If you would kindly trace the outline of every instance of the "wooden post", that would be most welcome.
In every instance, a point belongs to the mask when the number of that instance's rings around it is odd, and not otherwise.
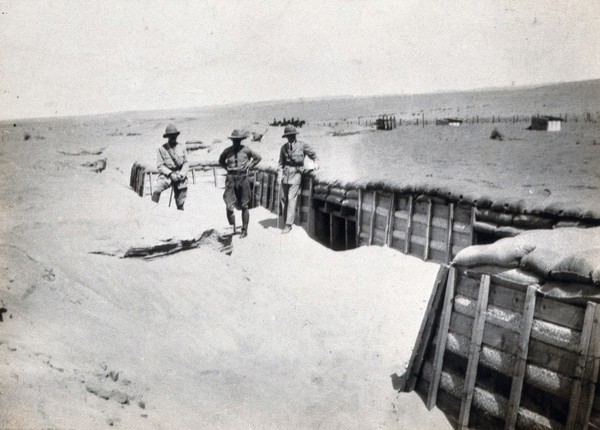
[[[580,348],[581,354],[573,378],[574,380],[570,399],[566,430],[585,429],[588,427],[589,418],[594,398],[594,394],[600,357],[600,341],[598,338],[600,335],[599,325],[600,313],[600,305],[590,302],[588,302],[585,314],[583,327],[580,340]]]
[[[217,168],[213,167],[213,173],[215,188],[217,187],[217,180],[216,169]]]
[[[456,268],[451,267],[449,273],[446,289],[442,313],[438,333],[433,365],[433,372],[428,391],[426,406],[430,410],[435,406],[437,398],[437,393],[439,386],[448,331],[454,298],[454,293],[457,275]]]
[[[330,213],[329,216],[329,221],[330,235],[329,240],[330,244],[330,248],[333,249],[333,220],[334,216],[333,213]]]
[[[308,198],[307,227],[307,232],[310,237],[312,237],[311,227],[313,224],[313,219],[314,215],[313,208],[313,197],[312,199],[313,191],[313,179],[311,176],[309,179],[309,194]],[[278,202],[278,209],[279,207],[280,206]]]
[[[476,242],[474,232],[474,227],[476,220],[476,209],[474,206],[471,208],[471,212],[470,231],[470,241],[471,245],[477,244],[474,242]]]
[[[253,180],[253,186],[251,198],[251,207],[254,208],[255,206],[255,202],[256,198],[255,197],[256,193],[256,189],[257,171],[254,171]]]
[[[433,333],[433,329],[436,318],[436,314],[443,294],[448,277],[449,266],[441,266],[438,272],[425,312],[419,331],[417,338],[417,342],[412,352],[407,368],[405,381],[406,381],[402,391],[409,392],[413,391],[420,373],[424,358],[426,349],[430,342]]]
[[[388,247],[392,247],[393,237],[395,207],[396,203],[395,202],[395,192],[392,192],[391,195],[390,206],[388,214],[388,219],[387,219],[385,236],[386,238],[386,243]]]
[[[423,260],[427,261],[429,257],[430,243],[431,228],[432,220],[432,214],[433,210],[432,209],[433,203],[431,199],[428,200],[427,215],[427,222],[426,227],[425,242]]]
[[[447,239],[446,258],[446,262],[449,263],[451,262],[453,257],[452,254],[453,229],[454,217],[454,203],[449,203],[448,230]]]
[[[369,246],[372,245],[374,233],[375,218],[376,214],[377,196],[377,190],[373,191],[371,214],[370,225],[368,244]]]
[[[516,425],[521,397],[528,353],[529,342],[534,315],[536,296],[536,285],[529,285],[527,290],[524,308],[519,329],[519,341],[516,352],[511,385],[511,390],[505,424],[505,430],[513,430]]]
[[[191,170],[192,176],[192,181],[194,185],[195,183],[195,172],[194,168],[189,169]]]
[[[150,194],[154,193],[153,192],[152,185],[152,173],[149,172],[147,173],[148,177],[148,181],[150,190]]]
[[[358,190],[358,206],[356,216],[357,221],[356,222],[356,234],[357,246],[360,246],[360,237],[362,229],[362,190],[360,187]]]
[[[482,275],[480,285],[477,303],[475,318],[473,323],[472,334],[470,345],[468,362],[460,411],[458,419],[459,430],[468,430],[468,425],[470,412],[474,391],[482,339],[486,317],[486,313],[489,294],[490,279],[490,275]]]
[[[407,213],[407,221],[405,237],[405,248],[404,253],[409,255],[410,247],[410,243],[412,231],[412,220],[414,208],[413,196],[411,194],[409,197]]]

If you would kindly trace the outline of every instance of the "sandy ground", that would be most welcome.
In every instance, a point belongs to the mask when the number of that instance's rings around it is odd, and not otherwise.
[[[35,146],[16,140],[4,143],[0,153],[1,199],[4,212],[0,226],[0,307],[4,309],[0,326],[0,428],[290,428],[388,428],[435,429],[451,428],[445,417],[437,409],[429,413],[416,394],[398,394],[392,389],[390,374],[404,372],[438,267],[384,248],[370,247],[337,254],[313,241],[299,227],[283,237],[275,230],[275,217],[262,208],[252,209],[249,238],[233,237],[233,252],[229,257],[208,246],[149,261],[92,254],[175,238],[191,238],[210,228],[226,228],[221,192],[207,175],[191,187],[185,213],[169,208],[167,192],[158,206],[128,189],[129,169],[139,148],[109,145],[102,156],[69,156],[57,152],[64,142],[50,139]],[[102,173],[92,173],[80,164],[106,156],[110,166]],[[90,149],[90,140],[79,147]]]

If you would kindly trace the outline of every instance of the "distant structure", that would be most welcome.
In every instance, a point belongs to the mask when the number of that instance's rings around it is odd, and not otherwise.
[[[273,122],[268,124],[271,126],[280,126],[293,125],[297,128],[301,128],[302,126],[306,124],[306,121],[299,118],[295,119],[293,116],[291,119],[286,119],[285,116],[282,120],[278,120],[274,118]]]
[[[530,130],[555,131],[561,131],[561,124],[563,121],[563,119],[559,117],[547,116],[541,116],[532,116],[531,121],[531,125],[527,128]]]
[[[391,130],[397,128],[397,121],[395,116],[381,115],[376,121],[376,128],[379,130]]]
[[[442,119],[436,119],[436,125],[445,125],[457,127],[461,126],[463,122],[462,120],[454,118],[444,118]]]

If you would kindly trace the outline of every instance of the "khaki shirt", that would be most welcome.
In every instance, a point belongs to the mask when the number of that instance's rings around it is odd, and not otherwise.
[[[159,176],[169,179],[169,175],[174,171],[178,171],[182,175],[184,179],[181,183],[186,183],[189,167],[187,155],[187,150],[184,143],[178,143],[173,147],[171,147],[168,142],[158,148],[157,155],[157,168],[159,172]]]
[[[283,184],[300,184],[302,172],[304,171],[304,157],[307,156],[316,163],[317,161],[317,157],[316,153],[308,143],[301,141],[296,141],[291,143],[287,142],[281,147],[278,165],[278,179],[281,179]]]

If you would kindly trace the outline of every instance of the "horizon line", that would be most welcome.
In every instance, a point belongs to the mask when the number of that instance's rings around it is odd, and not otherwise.
[[[0,122],[7,122],[21,120],[62,119],[113,115],[130,113],[174,111],[182,111],[200,109],[209,109],[233,107],[247,105],[264,105],[281,103],[308,102],[327,100],[360,99],[394,97],[426,96],[440,94],[450,94],[476,92],[497,91],[503,91],[540,88],[540,87],[598,81],[600,81],[600,76],[598,78],[530,84],[515,86],[495,86],[477,87],[469,89],[443,90],[428,92],[402,93],[393,93],[362,95],[352,95],[348,94],[340,95],[330,95],[290,98],[260,100],[254,101],[237,101],[218,104],[163,108],[139,109],[131,109],[78,114],[36,116],[26,117],[0,118]]]

